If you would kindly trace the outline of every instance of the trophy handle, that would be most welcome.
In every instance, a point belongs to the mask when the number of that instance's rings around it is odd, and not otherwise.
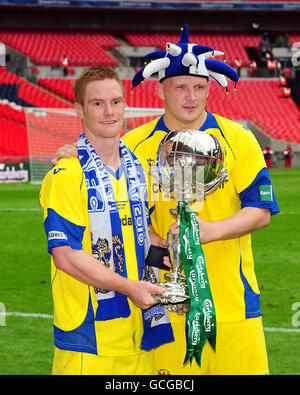
[[[165,274],[165,278],[167,281],[184,282],[185,282],[185,277],[181,272],[183,268],[183,266],[181,260],[181,249],[180,245],[179,234],[174,234],[170,232],[168,232],[167,236],[169,252],[170,252],[170,257],[172,272],[168,273]]]
[[[176,311],[179,313],[183,313],[188,311],[190,307],[184,303],[190,299],[186,282],[185,276],[181,272],[183,268],[183,265],[181,261],[181,250],[179,233],[174,233],[168,232],[167,234],[168,248],[170,253],[170,257],[171,267],[172,271],[164,275],[165,282],[159,283],[159,285],[165,287],[167,291],[164,295],[158,294],[155,295],[155,300],[159,303],[165,304],[167,309],[171,311]],[[177,224],[180,225],[180,216],[178,216],[177,208],[170,210],[173,215],[176,215],[177,220]]]
[[[178,216],[178,209],[177,208],[173,208],[169,210],[173,217],[174,216],[177,220]]]

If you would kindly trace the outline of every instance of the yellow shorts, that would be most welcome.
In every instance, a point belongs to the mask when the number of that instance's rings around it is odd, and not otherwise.
[[[100,356],[86,353],[62,350],[55,347],[54,352],[54,357],[52,374],[55,375],[150,375],[154,374],[154,355],[153,351],[148,352],[142,351],[136,355],[124,356]]]
[[[190,375],[206,375],[210,374],[215,375],[264,375],[269,373],[267,355],[264,335],[261,317],[234,322],[222,323],[217,323],[217,332],[216,353],[207,342],[205,345],[202,354],[201,368],[197,365],[194,359],[191,365],[188,362],[183,368],[183,363],[186,350],[186,344],[184,326],[181,324],[172,324],[175,338],[175,342],[164,345],[155,350],[155,374]]]

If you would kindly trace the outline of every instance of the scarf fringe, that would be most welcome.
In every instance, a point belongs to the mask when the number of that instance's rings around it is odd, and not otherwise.
[[[141,346],[140,348],[145,351],[149,351],[163,344],[169,343],[174,341],[174,337],[172,328],[170,324],[166,323],[165,324],[161,324],[155,327],[145,329],[143,337],[142,336]]]
[[[98,305],[95,318],[96,321],[104,321],[119,318],[125,318],[129,317],[131,313],[130,310],[127,298],[123,298],[119,293],[118,298],[116,293],[115,299],[109,299],[98,301]]]

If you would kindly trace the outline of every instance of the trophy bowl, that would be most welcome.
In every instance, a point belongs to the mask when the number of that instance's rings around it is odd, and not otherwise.
[[[203,202],[206,196],[212,193],[227,181],[227,172],[224,166],[224,153],[221,145],[216,137],[208,133],[197,130],[183,130],[179,131],[173,130],[166,135],[160,144],[157,153],[156,161],[150,169],[150,173],[155,179],[166,193],[178,203],[185,202],[190,206],[197,201]],[[189,295],[184,274],[180,273],[183,269],[180,257],[180,245],[179,238],[168,234],[169,248],[170,252],[172,272],[165,274],[165,281],[158,284],[168,289],[164,295],[156,295],[156,300],[161,303],[166,305],[169,310],[174,311],[174,304],[188,304]],[[177,209],[169,211],[176,216]],[[181,306],[181,312],[186,312],[187,308],[182,310]],[[177,218],[178,225],[181,218]]]
[[[184,201],[190,204],[194,201],[199,200],[204,200],[205,196],[212,193],[222,184],[227,180],[227,174],[224,168],[224,153],[221,145],[216,137],[208,133],[197,130],[185,130],[179,131],[173,130],[164,137],[158,148],[156,161],[152,166],[150,172],[165,192],[169,193],[172,198],[177,201]]]

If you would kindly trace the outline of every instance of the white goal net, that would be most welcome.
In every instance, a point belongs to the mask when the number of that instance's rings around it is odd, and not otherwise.
[[[77,116],[74,109],[56,109],[34,108],[25,108],[25,114],[27,129],[29,151],[30,179],[31,183],[41,183],[48,170],[52,167],[51,160],[59,148],[66,144],[71,144],[77,140],[82,130],[81,122]],[[164,110],[156,108],[151,109],[147,108],[133,108],[127,107],[125,110],[125,117],[123,133],[127,133],[130,130],[141,125],[162,114]]]

